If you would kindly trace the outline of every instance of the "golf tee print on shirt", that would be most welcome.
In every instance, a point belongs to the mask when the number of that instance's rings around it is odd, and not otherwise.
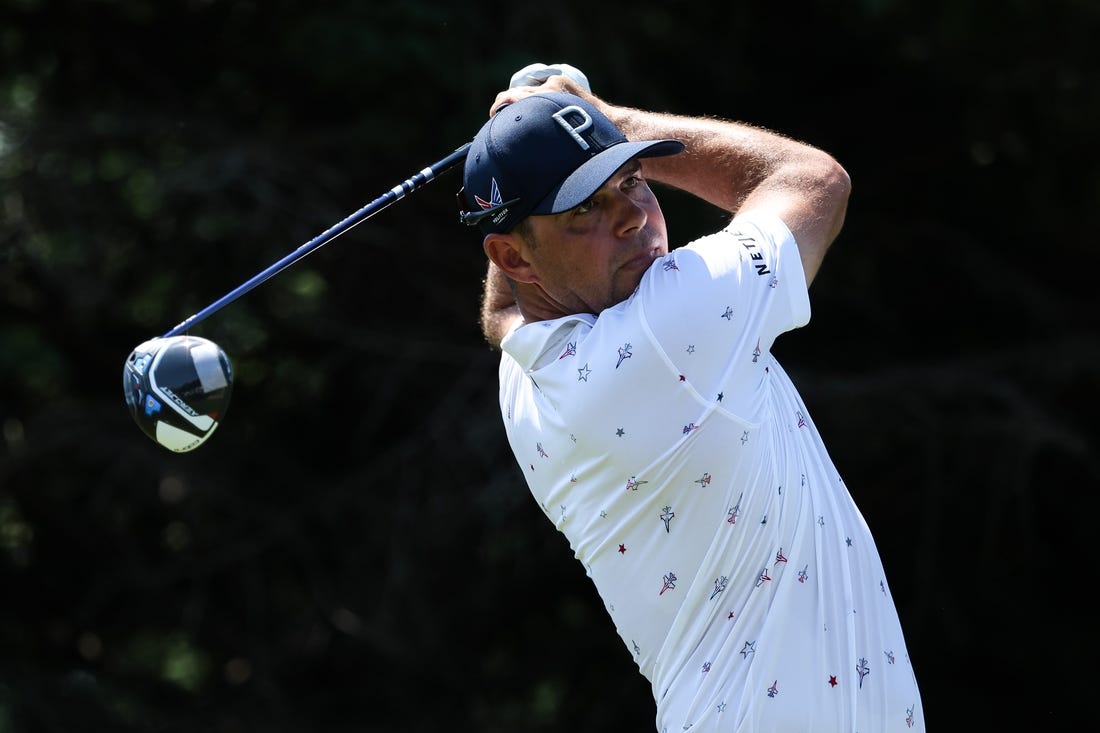
[[[659,730],[728,731],[802,726],[854,731],[854,717],[878,730],[923,730],[918,694],[895,609],[871,534],[825,450],[809,412],[769,348],[779,334],[808,322],[809,306],[796,248],[774,243],[784,230],[767,235],[737,220],[727,230],[670,253],[650,267],[633,296],[595,317],[584,314],[521,327],[505,340],[501,366],[501,411],[509,441],[533,495],[591,578],[625,647],[653,688]]]

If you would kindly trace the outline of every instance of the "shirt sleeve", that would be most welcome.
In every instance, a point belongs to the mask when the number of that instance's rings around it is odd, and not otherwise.
[[[810,306],[804,272],[793,235],[777,216],[755,214],[735,218],[722,230],[674,250],[654,265],[646,275],[637,293],[652,335],[681,372],[693,372],[700,379],[716,383],[726,371],[726,365],[744,360],[757,364],[780,334],[806,324],[810,318]]]

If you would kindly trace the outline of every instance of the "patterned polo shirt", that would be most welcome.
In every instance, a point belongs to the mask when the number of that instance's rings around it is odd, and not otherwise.
[[[811,306],[794,237],[777,217],[735,217],[725,229],[674,250],[651,266],[630,298],[598,315],[582,314],[519,326],[505,339],[499,373],[501,409],[508,440],[536,501],[566,539],[594,584],[625,646],[654,690],[658,731],[924,731],[922,704],[898,618],[872,535],[828,454],[803,401],[770,350],[778,335],[809,322]]]

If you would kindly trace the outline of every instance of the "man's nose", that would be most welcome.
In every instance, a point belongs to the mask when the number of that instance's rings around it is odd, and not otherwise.
[[[618,192],[613,199],[613,203],[615,215],[616,233],[621,236],[629,233],[634,230],[644,227],[648,219],[648,215],[643,204],[632,197],[623,192]]]

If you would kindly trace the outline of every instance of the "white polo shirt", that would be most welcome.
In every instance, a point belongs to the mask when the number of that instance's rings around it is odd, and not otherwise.
[[[737,217],[725,229],[673,251],[650,266],[632,297],[597,316],[579,315],[520,326],[503,341],[499,394],[507,437],[533,495],[588,572],[629,652],[654,689],[658,731],[924,731],[921,701],[897,615],[873,538],[825,449],[802,400],[769,350],[778,334],[808,323],[811,308],[794,238],[780,219]]]

